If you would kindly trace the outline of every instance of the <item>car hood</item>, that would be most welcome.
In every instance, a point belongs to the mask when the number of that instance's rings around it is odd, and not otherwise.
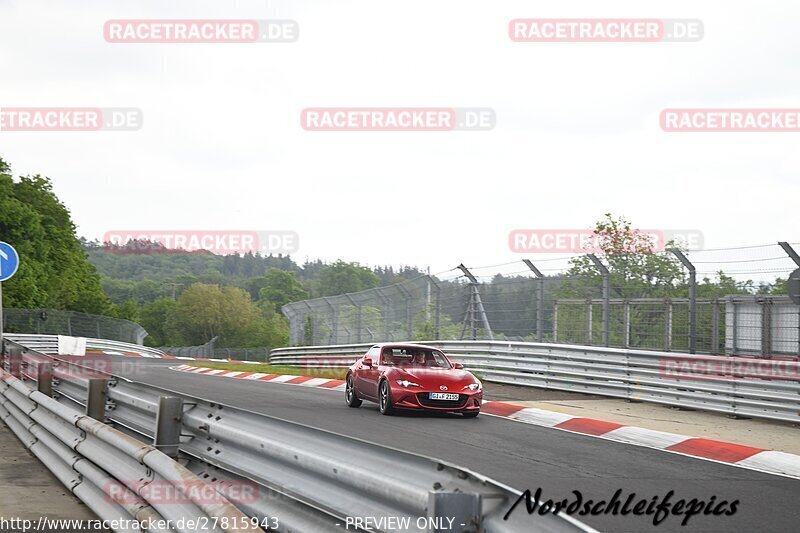
[[[423,387],[455,386],[463,387],[469,384],[477,381],[471,373],[465,370],[453,369],[411,368],[406,369],[400,368],[392,368],[389,373],[392,379],[406,379],[414,382]]]

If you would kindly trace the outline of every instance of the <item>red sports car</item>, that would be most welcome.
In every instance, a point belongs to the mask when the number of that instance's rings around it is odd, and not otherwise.
[[[364,399],[377,402],[381,413],[387,415],[398,409],[447,411],[461,413],[466,417],[476,417],[479,413],[482,400],[482,384],[459,363],[453,363],[438,349],[425,345],[381,343],[374,346],[348,369],[346,380],[346,402],[349,407],[359,407]]]

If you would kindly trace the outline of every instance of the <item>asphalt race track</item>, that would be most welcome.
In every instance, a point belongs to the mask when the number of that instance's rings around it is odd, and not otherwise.
[[[520,490],[542,488],[543,500],[574,499],[572,491],[580,491],[585,499],[609,500],[617,489],[623,489],[622,500],[634,491],[639,499],[649,499],[675,491],[672,501],[697,499],[707,501],[714,495],[717,502],[739,500],[737,512],[732,516],[694,515],[686,526],[681,526],[682,517],[670,516],[656,527],[649,516],[618,516],[608,515],[575,517],[601,531],[628,532],[654,531],[713,532],[749,531],[768,532],[797,532],[800,525],[800,480],[778,476],[660,451],[483,415],[471,420],[449,415],[436,416],[413,414],[386,417],[379,414],[376,405],[368,402],[358,409],[347,408],[342,392],[297,386],[221,378],[177,372],[167,369],[180,362],[125,358],[125,365],[117,364],[124,358],[114,357],[115,370],[130,379],[204,398],[451,462],[478,472]],[[523,504],[514,513],[526,513]]]

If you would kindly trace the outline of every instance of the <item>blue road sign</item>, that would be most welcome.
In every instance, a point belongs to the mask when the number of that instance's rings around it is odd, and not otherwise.
[[[12,246],[7,243],[0,241],[0,282],[10,279],[16,272],[19,266],[19,256],[17,252]]]

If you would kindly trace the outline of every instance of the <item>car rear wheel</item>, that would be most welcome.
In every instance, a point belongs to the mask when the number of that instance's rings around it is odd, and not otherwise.
[[[345,398],[348,406],[354,408],[360,407],[362,403],[362,400],[358,398],[355,390],[354,381],[352,375],[348,375],[346,379]]]
[[[479,411],[475,410],[477,411],[471,411],[463,413],[463,416],[466,418],[474,418],[478,416],[479,415]]]
[[[391,415],[393,412],[393,408],[391,402],[391,398],[390,389],[388,381],[384,380],[380,382],[379,391],[379,409],[382,415]]]

